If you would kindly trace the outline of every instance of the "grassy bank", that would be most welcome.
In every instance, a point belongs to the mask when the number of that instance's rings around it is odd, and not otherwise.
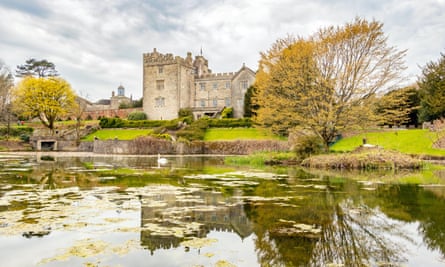
[[[437,133],[428,130],[416,129],[411,130],[398,130],[379,132],[373,132],[360,134],[355,136],[342,139],[331,146],[330,150],[334,152],[344,152],[351,151],[361,145],[364,138],[366,138],[367,143],[379,146],[387,150],[395,150],[403,153],[417,155],[424,155],[445,156],[445,150],[436,149],[432,148],[433,143],[438,137]]]
[[[102,140],[114,139],[116,138],[119,140],[131,140],[141,136],[146,136],[153,131],[150,129],[102,129],[100,130],[95,132],[83,138],[82,140],[87,141],[93,141],[95,137]]]

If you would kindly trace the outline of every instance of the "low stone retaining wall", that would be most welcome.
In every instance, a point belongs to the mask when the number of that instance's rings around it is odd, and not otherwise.
[[[90,145],[82,145],[78,148],[82,151],[91,151],[100,154],[137,154],[142,155],[169,154],[217,154],[221,155],[228,154],[236,154],[241,155],[261,151],[286,151],[290,148],[288,142],[284,141],[262,140],[247,140],[225,141],[215,141],[211,142],[197,141],[186,143],[180,143],[164,140],[146,137],[128,141],[118,140],[96,140]],[[90,150],[83,150],[85,149],[92,149]]]

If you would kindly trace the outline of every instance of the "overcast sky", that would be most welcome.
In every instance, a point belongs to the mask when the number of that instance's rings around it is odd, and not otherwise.
[[[445,0],[284,0],[158,0],[0,0],[0,58],[14,71],[17,65],[23,64],[29,58],[46,59],[54,63],[61,76],[68,81],[76,92],[94,101],[111,96],[111,92],[121,84],[126,88],[126,95],[136,99],[142,97],[142,54],[156,49],[162,53],[173,53],[184,58],[189,50],[194,56],[200,53],[201,48],[213,72],[227,72],[239,70],[243,63],[255,71],[258,66],[259,52],[268,50],[274,41],[289,34],[306,37],[323,27],[351,22],[357,16],[370,20],[374,19],[384,24],[384,31],[388,38],[388,45],[395,46],[400,50],[407,49],[406,64],[408,68],[406,74],[413,82],[420,73],[420,67],[431,61],[437,61],[445,49]]]

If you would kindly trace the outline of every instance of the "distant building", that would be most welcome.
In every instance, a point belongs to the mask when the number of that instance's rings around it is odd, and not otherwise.
[[[97,119],[101,117],[114,117],[127,118],[128,114],[134,111],[142,111],[142,108],[130,108],[120,109],[121,106],[131,106],[133,102],[132,97],[125,96],[125,89],[123,85],[120,85],[117,89],[117,94],[113,91],[110,99],[102,99],[96,102],[97,103],[92,103],[84,99],[82,100],[86,106],[84,113],[82,117],[85,118]]]
[[[116,96],[114,91],[112,91],[112,96],[110,100],[110,103],[111,109],[119,109],[119,108],[122,104],[125,105],[129,106],[132,104],[132,100],[130,96],[130,98],[125,96],[125,89],[121,84],[117,89],[117,94]]]
[[[226,107],[232,107],[235,118],[243,117],[244,113],[244,96],[249,86],[252,85],[255,79],[255,72],[244,65],[236,72],[226,73],[219,73],[213,74],[208,67],[208,60],[203,57],[202,54],[192,59],[192,54],[188,51],[186,59],[172,54],[161,54],[154,48],[153,52],[143,54],[143,111],[147,114],[149,119],[156,120],[165,119],[167,120],[177,118],[179,110],[183,108],[191,108],[195,118],[199,118],[203,116],[215,116]]]

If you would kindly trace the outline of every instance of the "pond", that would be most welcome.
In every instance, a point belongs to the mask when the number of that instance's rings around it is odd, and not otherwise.
[[[167,164],[157,164],[157,157],[73,155],[48,154],[0,155],[0,266],[332,266],[445,266],[445,188],[440,185],[420,185],[363,181],[357,179],[309,173],[299,168],[273,168],[260,170],[244,167],[224,166],[224,157],[167,157]]]

